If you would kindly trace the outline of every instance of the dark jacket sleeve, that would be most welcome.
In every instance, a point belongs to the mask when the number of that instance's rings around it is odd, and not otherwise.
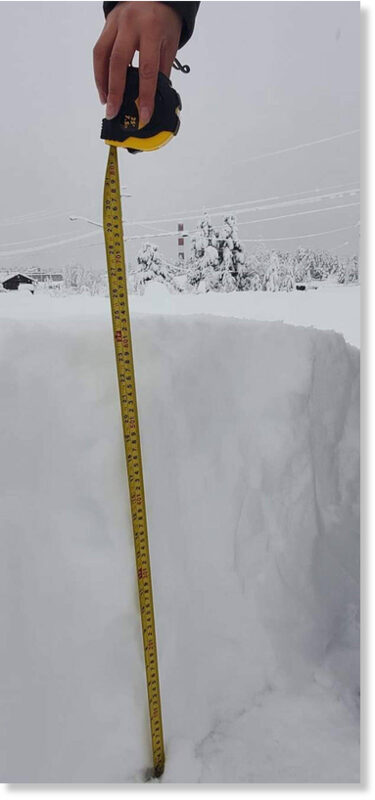
[[[166,2],[165,4],[176,10],[180,15],[182,19],[182,30],[179,44],[179,48],[183,47],[191,37],[194,29],[196,14],[197,14],[200,2]],[[106,17],[117,4],[117,2],[104,2],[103,5],[104,13]]]

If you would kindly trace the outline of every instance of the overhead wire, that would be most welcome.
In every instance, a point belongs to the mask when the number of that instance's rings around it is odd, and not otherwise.
[[[343,132],[332,136],[306,142],[289,147],[280,149],[266,153],[255,155],[245,159],[233,163],[235,164],[243,164],[252,162],[278,155],[299,150],[321,144],[330,142],[360,133],[360,129],[354,129],[352,130]]]

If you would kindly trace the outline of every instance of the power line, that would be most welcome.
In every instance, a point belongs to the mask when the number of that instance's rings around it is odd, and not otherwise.
[[[272,221],[304,215],[328,212],[334,210],[352,207],[361,205],[357,201],[356,203],[342,204],[320,209],[311,209],[306,211],[296,212],[289,214],[251,220],[236,223],[239,225],[248,225]],[[131,240],[143,239],[148,237],[152,238],[170,236],[175,236],[177,231],[170,231],[161,233],[142,235],[137,235],[128,237],[124,237],[126,241]],[[190,235],[197,232],[195,231],[186,231],[183,233]]]
[[[46,241],[53,239],[57,237],[61,237],[61,234],[57,233],[42,237],[38,237],[30,239],[13,241],[0,244],[1,247],[5,247],[16,246],[25,244],[29,244]]]
[[[186,215],[193,214],[196,210],[198,213],[190,218],[195,219],[203,214],[222,209],[234,209],[237,207],[251,205],[258,203],[270,202],[280,200],[287,198],[299,197],[311,193],[318,193],[325,192],[332,189],[346,188],[355,184],[359,184],[358,180],[340,184],[336,184],[323,187],[315,187],[302,191],[298,192],[259,198],[213,206],[209,206],[205,204],[197,208],[173,212],[173,216],[169,217],[162,217],[156,220],[134,220],[127,223],[130,225],[134,225],[146,223],[178,222],[182,216],[186,220]]]
[[[352,225],[308,234],[302,234],[297,236],[277,237],[263,237],[263,236],[255,238],[241,238],[242,243],[259,243],[265,242],[288,241],[311,238],[341,232],[358,228],[359,222]],[[102,242],[95,242],[88,245],[83,245],[80,247],[90,247],[105,244]],[[338,246],[344,246],[344,244],[349,244],[346,242]],[[166,235],[173,235],[171,233]],[[143,237],[147,239],[147,236]]]
[[[248,225],[280,220],[281,219],[291,218],[309,214],[324,213],[340,209],[353,207],[361,205],[357,201],[356,203],[342,204],[320,209],[310,209],[305,211],[295,212],[291,214],[282,215],[239,222],[238,225]],[[32,248],[17,249],[12,251],[0,252],[0,257],[7,257],[41,251],[49,249],[89,238],[90,238],[100,231],[94,231],[89,233],[44,245],[42,245]],[[161,237],[176,236],[176,230],[171,231],[154,233],[124,237],[126,241],[158,238]],[[184,231],[185,234],[191,235],[197,231]]]
[[[352,207],[360,205],[360,202],[346,204],[333,206],[327,208],[319,209],[313,209],[305,211],[298,212],[294,212],[293,214],[280,215],[275,217],[271,217],[254,220],[239,222],[238,225],[245,225],[256,224],[261,222],[276,221],[276,220],[300,216],[310,214],[322,213],[330,211],[339,209]]]
[[[250,211],[255,212],[268,210],[276,208],[282,208],[295,205],[306,205],[312,203],[322,202],[326,200],[332,200],[336,198],[340,198],[346,195],[353,196],[359,193],[359,189],[351,189],[343,191],[327,194],[323,194],[315,196],[311,196],[306,198],[301,198],[297,200],[288,200],[281,202],[261,206],[257,206],[251,209],[246,208],[244,209],[236,209],[236,215],[247,213]],[[217,216],[216,214],[211,216]]]
[[[155,226],[153,223],[145,222],[137,222],[136,224],[141,227],[148,228],[152,228],[152,226],[155,230]],[[124,219],[124,223],[127,225],[134,225],[134,223],[129,222],[125,220]],[[157,227],[155,232],[159,233],[164,232],[159,228],[161,227]],[[178,235],[178,231],[176,229],[176,236]]]
[[[92,232],[71,238],[66,239],[56,242],[31,248],[18,249],[12,251],[0,252],[0,257],[4,258],[12,256],[17,255],[32,253],[50,249],[56,247],[63,246],[70,243],[86,239],[98,234],[99,231],[92,231]]]
[[[358,203],[354,203],[335,206],[323,209],[316,209],[300,212],[296,212],[292,214],[282,215],[275,217],[271,217],[237,223],[243,225],[254,224],[299,216],[308,214],[323,213],[329,211],[361,205]],[[358,222],[354,225],[336,229],[332,229],[328,231],[315,234],[304,234],[303,236],[268,238],[260,237],[253,239],[240,239],[244,242],[278,241],[312,237],[316,235],[321,235],[350,229],[358,226]],[[161,237],[176,236],[176,231],[169,231],[160,233],[135,235],[130,237],[124,236],[124,242],[137,240],[152,239]],[[192,235],[197,231],[185,231],[185,234]],[[97,242],[94,246],[102,243]]]
[[[309,234],[304,234],[299,236],[266,238],[262,237],[254,238],[251,239],[247,238],[245,239],[241,238],[241,242],[249,243],[250,242],[256,242],[260,243],[263,241],[267,242],[280,241],[289,241],[294,240],[311,238],[315,237],[354,229],[358,227],[359,223],[357,222],[356,224],[348,226],[327,230]]]
[[[306,198],[302,198],[295,200],[288,200],[267,205],[262,205],[251,207],[233,209],[236,215],[251,212],[255,212],[267,210],[274,208],[280,208],[298,204],[302,205],[310,203],[321,202],[325,200],[332,199],[346,195],[352,196],[359,193],[359,189],[348,189],[338,192],[317,195],[313,195]],[[177,222],[179,218],[158,218],[160,219],[131,221],[126,224],[133,226],[147,224],[152,224]],[[209,214],[210,219],[223,216],[222,210]],[[184,215],[184,221],[197,219],[201,215],[192,215],[190,216]],[[253,203],[257,201],[250,201]]]
[[[320,144],[333,141],[342,138],[354,135],[360,132],[360,129],[353,129],[355,130],[348,131],[329,137],[327,137],[299,144],[293,146],[254,156],[240,161],[234,162],[234,164],[242,164],[256,161],[273,156],[306,148],[309,147]]]
[[[179,217],[198,212],[192,219],[197,219],[202,213],[223,209],[234,209],[241,206],[250,205],[257,203],[270,202],[295,197],[301,196],[310,192],[323,192],[330,189],[345,188],[354,184],[358,184],[358,181],[351,181],[346,183],[330,185],[325,187],[317,187],[299,192],[260,198],[211,206],[205,204],[198,208],[178,211],[174,212],[172,217],[163,217],[156,220],[136,220],[126,223],[129,225],[140,225],[179,221]],[[36,212],[30,212],[26,214],[0,221],[0,227],[4,227],[40,222],[50,219],[69,216],[68,211],[52,212],[47,209]],[[34,241],[30,239],[24,241]]]
[[[321,209],[311,209],[306,211],[296,212],[292,214],[281,215],[274,217],[270,217],[246,221],[238,223],[238,225],[244,225],[255,224],[263,222],[275,221],[281,219],[290,218],[303,215],[322,213],[339,209],[352,207],[360,205],[360,202],[355,202],[357,203],[343,204]],[[170,231],[155,234],[137,235],[129,237],[125,236],[125,241],[136,240],[148,238],[153,238],[169,236],[175,236],[177,231]],[[197,232],[195,231],[184,231],[185,234],[191,235]]]
[[[30,212],[29,214],[0,221],[0,226],[3,227],[32,223],[41,221],[42,222],[47,219],[50,219],[60,217],[67,216],[67,212],[50,212],[46,211],[36,212]]]
[[[255,212],[285,207],[297,204],[305,204],[319,202],[337,197],[342,197],[345,195],[351,195],[358,194],[359,189],[348,189],[340,192],[325,194],[303,198],[296,200],[288,200],[283,202],[243,209],[241,208],[236,210],[237,215],[245,213],[249,211]],[[37,242],[47,241],[55,238],[57,234],[52,234],[45,237],[37,237],[33,239],[28,239],[19,241],[2,243],[1,247],[10,247],[14,245],[31,244]],[[136,224],[143,227],[150,227],[158,221],[154,221],[138,221]],[[163,235],[167,233],[159,229],[156,233],[150,233],[149,236]],[[237,223],[240,225],[249,224],[257,220],[253,220]],[[96,225],[102,229],[102,224],[91,221],[91,223]],[[222,216],[221,212],[217,212],[211,217]],[[185,217],[185,219],[195,219],[195,217]],[[163,220],[167,223],[175,220]],[[134,224],[127,222],[127,225]],[[135,238],[133,237],[125,237],[128,238]],[[325,209],[321,209],[323,212]],[[177,231],[174,233],[177,235]]]
[[[347,246],[351,243],[347,240],[339,244],[327,249],[328,252],[335,252],[343,247]]]
[[[270,202],[276,200],[282,200],[286,198],[300,197],[311,192],[319,193],[327,191],[331,189],[343,189],[358,184],[358,180],[355,181],[347,182],[343,184],[336,184],[323,187],[315,187],[307,190],[264,198],[243,201],[214,206],[205,206],[203,211],[208,210],[222,209],[226,208],[233,209],[239,206],[249,205],[260,202]],[[197,209],[192,209],[193,211]]]

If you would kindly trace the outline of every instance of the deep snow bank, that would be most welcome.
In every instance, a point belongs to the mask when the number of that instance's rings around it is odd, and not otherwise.
[[[358,352],[336,334],[278,324],[209,317],[138,316],[133,324],[156,613],[167,760],[165,781],[354,781],[358,779]],[[3,781],[64,782],[142,781],[150,761],[147,709],[134,563],[113,350],[109,316],[83,319],[3,320],[1,340],[1,612],[1,776]]]

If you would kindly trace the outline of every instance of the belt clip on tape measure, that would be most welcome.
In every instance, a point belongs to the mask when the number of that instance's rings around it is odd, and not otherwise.
[[[154,776],[159,777],[163,774],[165,761],[154,613],[142,462],[128,300],[117,151],[118,147],[126,148],[129,152],[150,151],[162,147],[178,132],[180,121],[181,100],[168,78],[159,72],[155,101],[155,109],[151,120],[144,127],[139,127],[139,76],[137,68],[129,67],[127,71],[126,89],[119,113],[113,120],[103,119],[101,137],[110,147],[104,187],[103,210],[103,224],[105,239],[116,360],[132,519],[145,664],[154,771]],[[189,69],[176,62],[179,69],[187,73]]]

